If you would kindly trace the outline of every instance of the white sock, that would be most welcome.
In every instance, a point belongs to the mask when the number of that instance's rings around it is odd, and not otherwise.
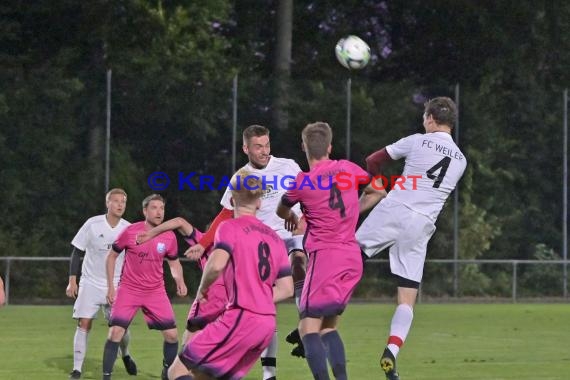
[[[74,346],[73,363],[74,361],[73,369],[81,372],[83,363],[86,355],[87,344],[88,332],[80,327],[77,327],[74,337]]]
[[[267,348],[263,351],[261,355],[261,359],[263,374],[263,380],[265,380],[276,376],[276,363],[278,343],[277,331],[276,331],[271,342]]]
[[[130,355],[128,347],[130,342],[130,331],[128,328],[119,344],[120,351],[121,355],[121,357],[129,356]]]
[[[398,345],[394,344],[388,344],[387,346],[390,351],[391,351],[394,356],[394,358],[396,358],[399,352],[400,348]]]
[[[390,335],[387,346],[395,357],[398,355],[400,348],[405,341],[411,327],[413,319],[413,310],[411,306],[407,304],[400,304],[396,309],[391,322]]]

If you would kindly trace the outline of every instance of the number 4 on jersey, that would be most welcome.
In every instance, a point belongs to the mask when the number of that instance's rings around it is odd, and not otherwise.
[[[427,177],[434,180],[433,188],[439,188],[441,183],[442,182],[451,161],[451,157],[445,157],[432,167],[426,171]],[[440,168],[439,174],[436,176],[434,173]]]
[[[329,208],[333,210],[335,209],[339,209],[340,215],[343,219],[346,215],[345,210],[345,206],[343,201],[341,192],[338,188],[336,183],[333,183],[331,187],[330,186],[329,203]]]

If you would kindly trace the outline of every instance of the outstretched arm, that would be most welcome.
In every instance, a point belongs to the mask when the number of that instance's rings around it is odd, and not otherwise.
[[[387,193],[384,189],[384,185],[381,178],[375,178],[365,187],[361,196],[359,199],[359,212],[361,213],[366,211],[370,209],[376,205],[380,200],[386,197]]]
[[[176,217],[165,222],[147,231],[138,234],[136,240],[139,245],[153,238],[158,235],[167,231],[176,230],[183,236],[188,236],[192,234],[194,227],[188,221],[181,217]]]
[[[212,222],[209,229],[203,235],[199,242],[188,249],[184,254],[187,257],[192,260],[199,260],[200,258],[207,248],[211,246],[214,240],[215,234],[217,230],[219,225],[224,221],[233,218],[233,211],[228,209],[224,207],[218,214]]]
[[[373,153],[366,158],[367,171],[374,176],[381,174],[383,167],[388,163],[394,161],[387,152],[386,148],[383,148]]]
[[[202,237],[198,243],[205,248],[209,247],[213,243],[216,232],[220,224],[224,221],[233,218],[233,211],[226,208],[222,208],[222,209],[215,218],[212,222],[210,227]]]

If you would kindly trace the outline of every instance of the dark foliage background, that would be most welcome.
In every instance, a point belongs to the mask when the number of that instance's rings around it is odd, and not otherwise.
[[[421,128],[422,103],[431,96],[455,96],[456,85],[460,90],[460,145],[470,162],[460,186],[460,258],[561,259],[562,157],[562,91],[569,86],[570,64],[570,3],[562,1],[422,1],[418,0],[295,2],[286,128],[274,126],[275,82],[283,79],[275,74],[277,1],[189,1],[131,0],[57,1],[41,0],[30,2],[7,0],[0,7],[0,196],[5,217],[0,219],[0,256],[67,256],[70,241],[81,224],[92,215],[104,212],[104,174],[107,70],[112,70],[112,138],[110,187],[124,187],[130,196],[126,218],[132,221],[141,218],[140,201],[151,192],[146,178],[155,171],[166,172],[174,182],[162,194],[168,199],[167,218],[181,215],[203,229],[218,211],[221,192],[180,190],[175,184],[179,172],[231,176],[232,80],[238,74],[238,165],[244,164],[239,133],[250,123],[264,124],[271,128],[273,154],[293,158],[306,167],[299,145],[299,132],[308,121],[326,120],[335,128],[334,157],[345,157],[346,82],[352,76],[352,127],[351,158],[361,164],[367,154]],[[27,265],[13,272],[12,287],[14,296],[50,297],[63,292],[66,280],[66,265]],[[461,266],[462,294],[495,295],[509,289],[510,267]],[[365,70],[349,73],[336,62],[333,50],[337,39],[348,34],[358,34],[370,44],[374,58]],[[560,268],[522,267],[521,278],[529,293],[556,293],[560,287]],[[452,258],[452,207],[448,204],[438,223],[438,231],[430,246],[430,258]],[[426,290],[436,295],[448,294],[451,278],[448,266],[429,267],[426,271]],[[384,275],[379,266],[380,276],[369,274],[360,293],[375,295]],[[188,265],[189,276],[198,276]]]

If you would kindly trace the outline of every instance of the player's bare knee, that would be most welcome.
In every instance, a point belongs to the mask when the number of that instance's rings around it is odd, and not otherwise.
[[[79,319],[78,320],[78,327],[83,330],[87,332],[88,332],[91,330],[92,326],[92,320],[90,319],[85,318],[81,318]]]
[[[112,341],[113,342],[120,342],[122,339],[124,335],[126,330],[122,327],[118,326],[112,326],[109,330],[108,339]]]
[[[177,330],[175,329],[167,329],[169,330],[165,330],[161,333],[163,333],[164,340],[168,343],[175,343],[178,341],[178,337]]]

